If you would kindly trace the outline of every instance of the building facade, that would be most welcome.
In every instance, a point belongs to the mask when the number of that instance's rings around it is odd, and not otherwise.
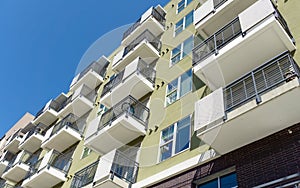
[[[1,175],[1,187],[48,188],[48,187],[79,188],[149,187],[162,188],[190,187],[195,188],[264,187],[300,187],[300,103],[299,70],[300,54],[296,47],[300,40],[299,8],[300,2],[293,0],[249,0],[245,1],[229,0],[171,0],[167,5],[151,7],[124,33],[120,46],[108,57],[103,56],[75,76],[67,93],[63,93],[48,102],[20,131],[21,136],[11,137],[5,145],[2,157],[6,162]]]

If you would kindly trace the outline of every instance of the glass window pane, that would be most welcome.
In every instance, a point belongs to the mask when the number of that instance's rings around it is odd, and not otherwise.
[[[180,61],[181,57],[180,59],[181,56],[181,53],[178,54],[174,57],[172,57],[171,62],[172,66],[173,65]]]
[[[172,153],[172,146],[173,142],[171,142],[165,145],[160,147],[160,151],[161,155],[160,157],[160,161],[162,161],[166,159],[171,157]]]
[[[185,27],[185,28],[189,26],[189,25],[193,23],[193,11],[191,12],[186,16]]]
[[[198,186],[198,188],[218,188],[218,182],[216,178],[215,180],[213,180],[204,184]]]
[[[185,8],[184,4],[185,6],[185,0],[183,0],[178,3],[177,13],[179,13]]]
[[[172,65],[176,64],[179,60],[180,62],[181,54],[181,45],[178,46],[172,50],[172,54],[171,61]]]
[[[182,32],[183,28],[183,19],[180,20],[180,21],[176,23],[175,28],[175,35],[180,34],[178,33]]]
[[[186,149],[189,148],[190,142],[190,115],[182,120],[180,120],[177,124],[176,142],[175,149],[175,153],[177,153]]]
[[[220,182],[221,188],[233,188],[237,187],[237,178],[236,173],[234,173],[221,177]]]
[[[181,76],[180,91],[180,96],[178,97],[181,97],[192,90],[192,71],[190,70]]]
[[[163,144],[173,139],[174,125],[170,126],[162,131],[162,133],[161,144]]]
[[[188,39],[184,41],[183,46],[183,57],[184,57],[192,52],[194,46],[193,43],[193,37],[192,37],[188,38]]]
[[[172,91],[176,89],[178,86],[178,79],[173,80],[171,83],[168,84],[167,94],[168,94]]]
[[[187,5],[191,3],[193,0],[187,0]]]
[[[169,105],[173,103],[177,100],[177,90],[174,91],[170,94],[167,96],[167,105]]]

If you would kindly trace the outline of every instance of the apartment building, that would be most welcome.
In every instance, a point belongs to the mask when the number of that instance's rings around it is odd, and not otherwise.
[[[50,100],[22,130],[22,138],[12,148],[3,148],[13,154],[2,174],[1,187],[46,188],[50,187],[77,188],[103,188],[182,187],[205,188],[254,187],[300,187],[300,105],[299,70],[300,54],[295,46],[300,40],[300,17],[298,13],[300,2],[293,0],[249,0],[245,1],[229,0],[171,0],[167,5],[150,7],[124,34],[120,46],[108,57],[103,56],[75,76],[67,93],[63,93]],[[11,138],[7,145],[15,142]]]

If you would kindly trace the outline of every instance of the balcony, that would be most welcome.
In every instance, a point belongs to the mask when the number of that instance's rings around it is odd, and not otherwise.
[[[146,134],[147,127],[149,114],[149,109],[137,100],[132,97],[133,96],[128,96],[107,111],[100,117],[93,120],[88,126],[85,137],[85,145],[97,152],[105,154],[111,151],[116,148],[118,148],[141,136]],[[98,144],[100,143],[110,143],[108,144]]]
[[[47,126],[41,123],[40,123],[36,126],[35,126],[29,131],[25,134],[23,139],[21,143],[19,145],[19,149],[21,150],[25,150],[29,152],[33,153],[39,149],[40,149],[42,141],[44,140],[44,137],[46,132]]]
[[[102,56],[98,61],[92,63],[87,67],[80,73],[75,76],[70,86],[70,91],[74,91],[83,84],[92,89],[94,89],[98,86],[103,82],[103,78],[106,72],[106,69],[109,63],[109,61],[106,57]]]
[[[58,184],[59,183],[64,182],[68,179],[66,177],[72,162],[72,158],[68,155],[64,155],[54,150],[52,150],[45,154],[45,156],[41,159],[39,160],[31,166],[30,171],[23,182],[22,187],[37,187],[41,188],[52,187]]]
[[[128,45],[129,44],[142,33],[147,30],[154,34],[153,35],[157,37],[162,34],[165,30],[164,31],[165,23],[165,17],[166,13],[164,9],[159,5],[156,8],[152,7],[147,10],[139,19],[139,20],[130,27],[129,28],[123,35],[122,44]]]
[[[15,159],[15,154],[12,153],[8,151],[7,151],[3,153],[0,159],[0,176],[2,176],[2,175],[7,167],[8,167],[9,163]]]
[[[101,157],[98,166],[94,179],[93,186],[95,188],[126,188],[136,182],[136,180],[138,169],[138,163],[135,161],[131,159],[121,152],[116,149]]]
[[[121,72],[113,79],[111,80],[104,86],[100,101],[103,104],[108,107],[110,107],[122,100],[126,96],[130,95],[137,99],[139,99],[144,96],[148,93],[154,91],[154,86],[156,74],[156,71],[146,63],[139,57],[132,62]]]
[[[224,88],[220,88],[196,103],[195,108],[195,129],[199,138],[221,154],[225,154],[236,149],[284,129],[300,121],[299,113],[300,107],[296,100],[300,98],[299,75],[299,68],[289,53],[278,54],[278,56],[233,82]]]
[[[41,123],[47,126],[48,126],[55,122],[58,118],[58,111],[61,107],[62,104],[67,98],[68,97],[64,94],[60,94],[55,100],[51,99],[36,115],[35,120],[34,118],[33,123],[37,125],[37,124]]]
[[[80,117],[85,114],[92,109],[93,109],[93,105],[96,97],[96,93],[95,90],[93,90],[85,85],[81,85],[80,87],[76,89],[73,93],[62,105],[59,111],[58,116],[62,117],[63,118],[72,113],[76,116],[79,117]]]
[[[194,23],[195,27],[201,35],[206,36],[206,35],[210,35],[215,31],[221,26],[224,25],[238,16],[238,14],[242,12],[253,4],[259,0],[236,1],[234,0],[207,0],[207,1],[194,11]]]
[[[160,57],[160,53],[161,43],[159,38],[158,38],[148,30],[146,30],[133,41],[124,48],[119,52],[117,53],[113,59],[112,66],[113,71],[117,72],[121,72],[127,65],[133,61],[138,57],[143,58],[146,63],[150,63],[154,61],[152,60]]]
[[[19,151],[19,147],[18,149],[20,142],[21,142],[24,135],[24,132],[23,134],[22,129],[19,129],[18,131],[13,134],[7,142],[4,148],[4,150],[8,151],[15,154]]]
[[[2,178],[16,183],[22,180],[26,175],[29,171],[29,165],[37,160],[38,156],[32,154],[26,151],[23,151],[16,155],[14,160],[10,161],[7,167],[2,176]]]
[[[82,133],[83,129],[81,125],[77,121],[78,118],[73,114],[70,114],[67,116],[52,128],[48,130],[48,133],[45,140],[42,144],[42,148],[50,149],[54,149],[59,152],[61,152],[65,150],[74,144],[82,139]]]
[[[230,83],[240,76],[245,74],[275,56],[287,50],[291,51],[295,50],[295,45],[293,44],[293,40],[286,23],[281,15],[273,6],[269,0],[259,0],[244,11],[237,17],[214,34],[195,47],[193,51],[193,59],[194,73],[208,85],[213,90],[226,85]],[[235,70],[231,71],[234,66]]]
[[[93,183],[94,177],[96,173],[98,166],[99,161],[97,161],[95,162],[81,170],[75,173],[75,174],[72,181],[71,186],[73,188],[81,188],[86,186],[88,187],[92,187],[91,184]]]

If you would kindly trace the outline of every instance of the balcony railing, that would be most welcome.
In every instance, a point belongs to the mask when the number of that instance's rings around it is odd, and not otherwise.
[[[61,130],[62,128],[67,127],[72,129],[80,133],[81,135],[82,133],[82,131],[77,124],[76,120],[78,119],[74,114],[70,114],[67,116],[54,126],[54,127],[49,138],[51,138],[51,136],[55,134]]]
[[[38,112],[35,117],[36,120],[42,113],[43,113],[47,110],[52,109],[56,111],[58,111],[61,105],[56,101],[54,100],[52,100],[48,106],[46,105],[40,110]]]
[[[36,160],[37,162],[38,155],[30,153],[31,152],[23,151],[22,155],[19,159],[18,156],[19,155],[15,155],[13,159],[11,161],[10,160],[8,165],[4,172],[6,172],[12,168],[16,165],[21,164],[25,164],[29,165],[35,163]],[[17,160],[19,161],[16,161]]]
[[[241,106],[246,103],[255,98],[258,103],[262,101],[260,97],[263,94],[280,86],[296,77],[299,77],[300,73],[299,68],[289,53],[286,52],[274,58],[260,67],[247,74],[241,78],[235,81],[224,88],[225,111],[229,112]]]
[[[76,173],[75,174],[71,184],[71,188],[80,188],[85,186],[93,182],[94,178],[98,165],[99,161],[97,161],[93,163],[85,168],[81,170]]]
[[[164,16],[162,16],[154,7],[152,10],[151,16],[153,16],[164,28],[165,24],[165,20]],[[123,39],[121,40],[123,40],[133,32],[137,27],[141,25],[141,18],[139,18],[133,25],[128,28],[129,29],[125,31],[123,35]]]
[[[19,129],[18,131],[14,133],[9,142],[6,143],[6,145],[7,145],[17,137],[20,136],[22,138],[24,136],[24,132],[23,134],[22,129]]]
[[[44,136],[45,136],[47,130],[47,126],[41,123],[38,124],[38,125],[32,128],[26,136],[27,137],[23,140],[22,144],[23,143],[30,137],[34,134],[36,134],[36,133],[41,135]]]
[[[111,170],[111,174],[116,176],[132,184],[136,182],[137,175],[138,169],[139,164],[135,161],[129,158],[124,154],[118,150],[116,150],[116,155],[115,153],[113,164]]]
[[[143,104],[131,96],[128,96],[104,113],[101,118],[98,130],[100,130],[107,126],[108,126],[115,120],[122,115],[125,114],[134,118],[144,125],[146,130],[147,128],[148,118],[150,113],[148,108]]]
[[[161,45],[161,44],[160,40],[153,35],[149,30],[146,30],[140,35],[132,42],[127,46],[126,47],[123,54],[123,58],[125,56],[144,40],[148,41],[156,50],[160,51]]]
[[[218,50],[222,48],[237,37],[242,34],[241,26],[240,25],[239,18],[237,17],[232,21],[214,34],[202,42],[197,46],[193,49],[193,63],[194,67],[196,65],[209,56],[213,54],[218,54]]]
[[[30,165],[30,167],[29,171],[24,179],[26,179],[30,177],[36,173],[37,173],[40,166],[42,162],[43,158],[42,158],[38,160],[34,163]]]
[[[156,76],[156,71],[140,58],[139,59],[139,60],[136,71],[132,72],[134,73],[137,72],[142,75],[149,81],[154,84]],[[103,91],[101,96],[103,96],[110,92],[117,86],[125,80],[127,78],[123,78],[125,70],[125,68],[123,71],[119,73],[111,80],[104,86]]]
[[[225,2],[229,0],[213,0],[214,8],[215,9],[219,8],[219,7],[225,3]]]
[[[8,162],[13,161],[14,161],[16,156],[16,155],[8,151],[4,152],[6,153],[3,153],[1,157],[0,156],[1,160],[0,162],[3,161],[10,161]]]
[[[195,66],[208,57],[213,54],[217,55],[219,50],[225,46],[239,36],[246,33],[246,31],[242,31],[241,26],[239,19],[239,17],[236,17],[235,19],[216,32],[211,36],[202,42],[193,49],[193,66]],[[286,22],[282,16],[279,11],[274,8],[274,15],[275,17],[289,36],[294,43],[295,43],[295,41],[290,31]],[[258,20],[257,23],[258,24],[264,20]]]

